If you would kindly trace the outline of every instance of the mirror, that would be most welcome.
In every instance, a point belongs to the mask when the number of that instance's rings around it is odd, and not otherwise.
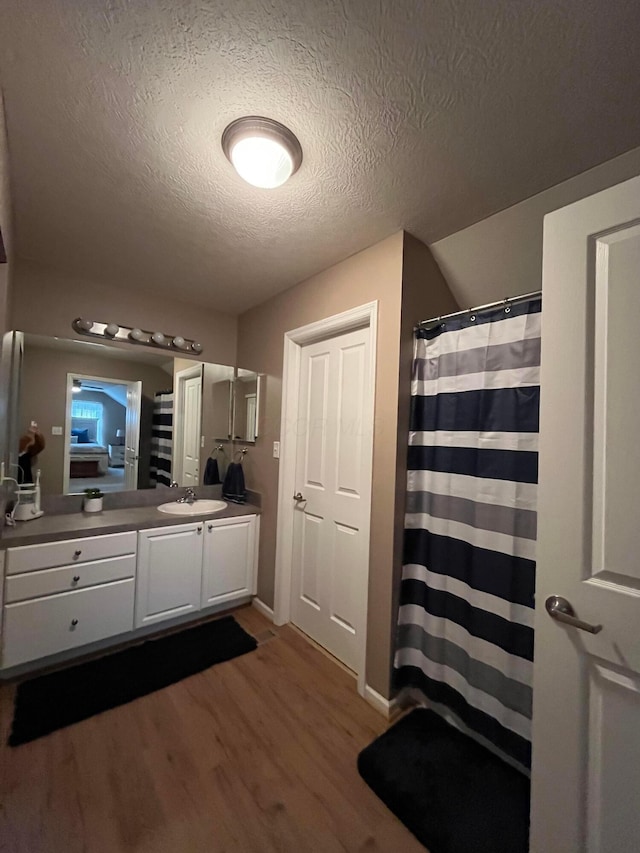
[[[234,399],[233,434],[234,439],[245,443],[254,444],[258,435],[258,430],[260,406],[260,374],[239,367],[236,374]]]
[[[99,488],[102,492],[168,486],[174,478],[183,486],[222,480],[231,450],[215,451],[222,441],[228,443],[232,433],[232,395],[234,368],[173,357],[171,352],[155,352],[141,347],[56,338],[16,333],[23,346],[22,360],[11,387],[18,386],[16,427],[9,439],[11,475],[25,480],[25,469],[40,470],[43,495],[78,493],[88,488]],[[36,457],[28,454],[34,434],[46,444]]]

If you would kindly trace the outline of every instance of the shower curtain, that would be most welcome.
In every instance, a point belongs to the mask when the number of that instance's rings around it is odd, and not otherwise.
[[[173,391],[169,392],[160,392],[155,394],[152,421],[152,430],[150,476],[152,485],[159,484],[170,486],[172,479],[171,463],[172,457],[173,417]]]
[[[530,767],[535,565],[541,298],[446,320],[435,328],[417,330],[413,368],[404,551],[395,669],[395,685],[416,687],[504,755]]]

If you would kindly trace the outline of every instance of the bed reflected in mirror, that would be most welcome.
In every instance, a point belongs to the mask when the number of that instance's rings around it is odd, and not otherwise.
[[[67,402],[64,435],[68,457],[64,464],[63,493],[77,493],[89,488],[96,488],[102,491],[118,491],[137,488],[138,472],[134,453],[127,453],[127,447],[134,447],[137,443],[136,437],[130,434],[126,442],[127,426],[139,429],[142,399],[138,387],[139,383],[119,381],[105,376],[94,376],[69,373],[67,377]]]

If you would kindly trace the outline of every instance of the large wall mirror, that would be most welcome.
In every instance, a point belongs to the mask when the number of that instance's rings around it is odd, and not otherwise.
[[[234,367],[171,357],[173,353],[117,344],[51,338],[16,332],[14,337],[22,346],[22,357],[14,369],[11,386],[16,402],[8,440],[8,456],[12,475],[23,480],[31,462],[32,475],[40,469],[43,495],[79,493],[90,487],[107,492],[169,485],[174,478],[183,486],[221,482],[232,454],[234,377]],[[34,432],[45,442],[38,455],[31,455]]]

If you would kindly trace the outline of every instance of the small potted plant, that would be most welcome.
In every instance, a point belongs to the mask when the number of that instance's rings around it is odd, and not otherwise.
[[[83,512],[101,512],[103,508],[103,494],[99,488],[88,488],[84,490]]]

